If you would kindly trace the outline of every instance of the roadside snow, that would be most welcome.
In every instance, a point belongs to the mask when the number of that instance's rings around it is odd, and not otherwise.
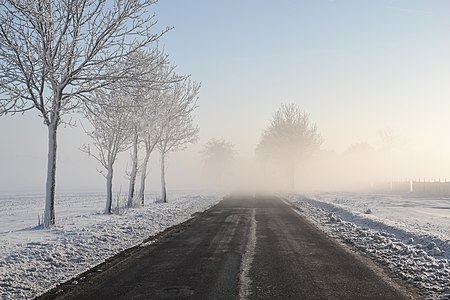
[[[222,199],[218,196],[192,196],[170,195],[169,203],[154,203],[155,196],[146,207],[124,211],[122,215],[103,215],[104,195],[58,195],[56,203],[57,225],[49,230],[35,229],[40,211],[43,197],[38,195],[18,196],[5,195],[0,197],[0,287],[0,299],[27,299],[32,298],[61,283],[85,271],[127,248],[140,244],[145,239],[167,228],[185,221],[197,212],[204,211]]]
[[[406,281],[417,285],[429,299],[450,299],[450,198],[438,198],[412,197],[408,195],[375,194],[323,193],[306,196],[294,195],[288,196],[286,200],[296,208],[299,213],[307,217],[328,233],[354,246],[394,272]]]

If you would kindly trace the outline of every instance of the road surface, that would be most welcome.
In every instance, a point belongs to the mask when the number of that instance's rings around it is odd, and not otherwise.
[[[214,207],[190,221],[170,229],[146,244],[129,250],[43,295],[40,299],[248,299],[419,299],[418,294],[396,283],[365,258],[360,257],[328,237],[276,197],[262,197],[236,196],[224,200]]]

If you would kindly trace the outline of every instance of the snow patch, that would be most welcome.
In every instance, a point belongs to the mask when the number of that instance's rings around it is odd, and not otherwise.
[[[35,229],[37,216],[41,211],[42,196],[33,195],[27,196],[0,196],[0,204],[3,208],[0,212],[0,299],[30,299],[83,272],[126,249],[136,245],[147,246],[152,242],[142,243],[146,238],[189,219],[195,214],[205,210],[219,202],[222,198],[218,196],[172,196],[168,203],[150,203],[144,208],[130,209],[122,215],[107,215],[101,214],[105,199],[103,195],[73,195],[58,196],[56,203],[57,225],[49,230]]]
[[[450,299],[450,241],[447,235],[449,231],[445,232],[441,228],[450,228],[448,219],[423,218],[417,223],[418,210],[413,216],[409,215],[410,210],[398,210],[394,212],[400,217],[392,218],[394,206],[398,205],[397,196],[383,196],[358,194],[353,194],[346,200],[339,194],[326,193],[326,197],[320,197],[324,194],[313,197],[308,197],[297,195],[289,195],[286,200],[298,210],[299,214],[303,215],[311,220],[331,235],[339,238],[345,242],[354,246],[394,272],[406,281],[418,286],[428,299]],[[372,205],[379,200],[376,216],[372,213],[367,215],[367,205]],[[429,198],[421,201],[428,201],[425,205],[432,205]],[[420,203],[420,199],[412,199],[413,202]],[[425,233],[422,229],[425,225],[428,230]],[[434,232],[429,228],[440,228]],[[448,206],[450,206],[450,200],[447,200]],[[402,203],[408,202],[404,198]],[[383,211],[389,212],[382,215]]]

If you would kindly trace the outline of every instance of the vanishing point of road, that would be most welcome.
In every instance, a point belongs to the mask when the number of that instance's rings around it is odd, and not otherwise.
[[[189,221],[174,227],[138,247],[128,250],[70,281],[57,287],[38,299],[246,299],[419,299],[418,294],[393,280],[366,258],[362,257],[330,238],[276,197],[265,197],[235,196],[223,200],[217,205]]]

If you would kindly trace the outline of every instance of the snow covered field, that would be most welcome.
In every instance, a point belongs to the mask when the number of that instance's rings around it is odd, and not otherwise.
[[[57,225],[49,230],[36,229],[39,214],[43,214],[43,195],[0,195],[0,299],[29,299],[86,270],[123,250],[139,244],[146,238],[174,225],[187,220],[197,212],[203,211],[220,201],[221,197],[217,195],[203,196],[179,193],[169,195],[169,203],[155,203],[156,195],[148,195],[146,208],[124,210],[118,215],[104,215],[105,196],[100,194],[75,194],[57,195],[55,208]]]
[[[297,208],[299,213],[309,218],[325,231],[356,247],[397,274],[406,281],[416,284],[430,299],[450,299],[450,198],[428,197],[419,197],[407,194],[401,195],[385,194],[341,193],[313,193],[306,196],[294,195],[288,196],[286,200]]]
[[[170,195],[169,204],[155,203],[156,194],[148,195],[147,206],[142,209],[123,210],[120,215],[102,215],[105,199],[103,194],[72,194],[58,195],[56,203],[57,225],[50,230],[36,229],[38,215],[42,213],[43,199],[42,195],[0,195],[0,299],[29,299],[60,283],[65,281],[129,247],[140,244],[145,238],[190,218],[194,213],[205,210],[220,200],[221,196],[202,196],[179,193]],[[346,193],[315,193],[307,196],[291,195],[286,199],[302,214],[314,221],[320,228],[354,246],[398,274],[402,278],[419,286],[430,299],[450,299],[450,198],[420,197],[409,195]]]

